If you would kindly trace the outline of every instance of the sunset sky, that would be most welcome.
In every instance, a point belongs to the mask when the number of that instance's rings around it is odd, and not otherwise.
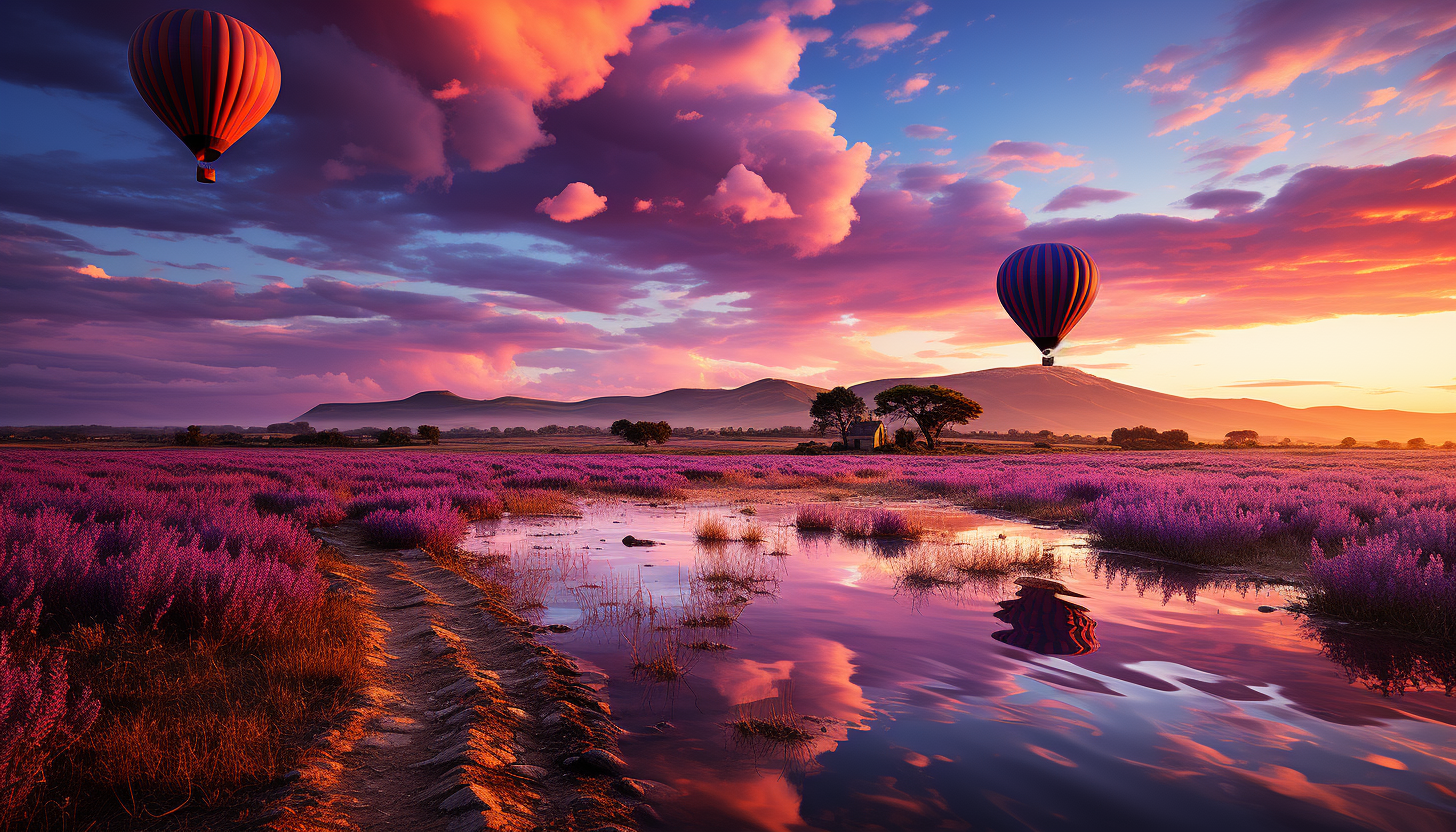
[[[999,308],[993,280],[1002,258],[1025,244],[1058,240],[1084,248],[1101,266],[1101,296],[1064,346],[1058,363],[1174,395],[1261,398],[1288,404],[1456,412],[1456,4],[1448,0],[1073,3],[663,0],[327,0],[305,3],[224,0],[208,7],[248,22],[273,44],[283,67],[282,92],[270,115],[219,160],[217,186],[195,184],[191,154],[146,108],[127,73],[127,41],[137,25],[167,3],[98,1],[5,3],[0,24],[0,424],[261,424],[291,417],[322,401],[374,401],[442,387],[472,398],[512,395],[571,399],[687,386],[730,387],[770,375],[823,385],[1036,363],[1038,354]]]

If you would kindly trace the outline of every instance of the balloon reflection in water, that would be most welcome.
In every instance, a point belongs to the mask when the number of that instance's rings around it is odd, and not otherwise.
[[[1077,597],[1087,597],[1070,590],[1057,581],[1022,577],[1015,581],[1021,587],[1015,599],[999,602],[1000,610],[993,615],[1000,620],[1011,625],[1012,629],[995,632],[992,637],[1004,643],[1043,654],[1056,655],[1082,655],[1094,652],[1099,646],[1095,633],[1096,622],[1090,617],[1087,609],[1057,597],[1061,594]]]

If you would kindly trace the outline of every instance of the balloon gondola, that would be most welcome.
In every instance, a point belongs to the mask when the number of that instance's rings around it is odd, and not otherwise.
[[[130,71],[138,92],[157,117],[185,143],[198,162],[197,182],[214,183],[217,175],[210,164],[265,116],[277,98],[281,85],[281,70],[275,51],[259,33],[240,21],[221,13],[192,9],[181,9],[158,13],[141,24],[133,34],[129,49]]]
[[[997,294],[1007,313],[1041,352],[1043,366],[1054,365],[1053,352],[1090,308],[1098,293],[1099,279],[1096,263],[1080,248],[1062,243],[1043,243],[1024,247],[1009,255],[999,269],[997,277]]]

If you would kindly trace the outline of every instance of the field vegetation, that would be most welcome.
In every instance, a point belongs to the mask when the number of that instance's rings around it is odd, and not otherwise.
[[[4,451],[0,456],[0,812],[29,816],[42,798],[103,800],[125,811],[164,811],[180,804],[223,805],[239,788],[274,777],[289,765],[299,736],[365,683],[361,611],[329,587],[347,578],[307,530],[352,520],[381,545],[449,551],[471,521],[513,514],[575,515],[578,503],[596,498],[793,500],[795,529],[902,540],[924,532],[912,514],[836,507],[835,497],[942,498],[958,504],[1083,525],[1100,546],[1200,564],[1288,567],[1301,574],[1310,611],[1446,639],[1456,638],[1456,458],[1442,452],[1179,452],[918,458],[415,453],[309,449],[232,451],[201,448],[138,452]],[[772,551],[783,550],[784,529],[766,529],[746,518],[723,523],[733,551],[689,579],[696,587],[674,618],[673,665],[689,661],[689,644],[718,644],[755,591],[773,591]],[[938,548],[904,564],[906,585],[958,581],[1005,568],[1033,572],[1048,565],[1044,553],[1003,551],[990,541],[983,547]],[[603,617],[655,606],[651,599],[620,598],[625,586],[600,589],[595,608]],[[671,669],[644,640],[643,671],[665,677]]]

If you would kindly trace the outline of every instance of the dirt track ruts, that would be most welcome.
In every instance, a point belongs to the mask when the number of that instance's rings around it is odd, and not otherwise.
[[[624,782],[608,708],[592,688],[581,683],[572,660],[534,641],[535,628],[507,609],[500,592],[466,579],[470,571],[453,569],[420,550],[390,551],[369,546],[355,529],[342,527],[314,532],[352,567],[331,575],[335,590],[355,594],[371,617],[374,683],[338,724],[321,734],[298,770],[289,773],[249,824],[283,832],[314,830],[408,830],[412,832],[451,832],[557,830],[606,830],[630,828],[633,815],[652,817],[651,808],[626,795],[642,793],[632,780]]]

